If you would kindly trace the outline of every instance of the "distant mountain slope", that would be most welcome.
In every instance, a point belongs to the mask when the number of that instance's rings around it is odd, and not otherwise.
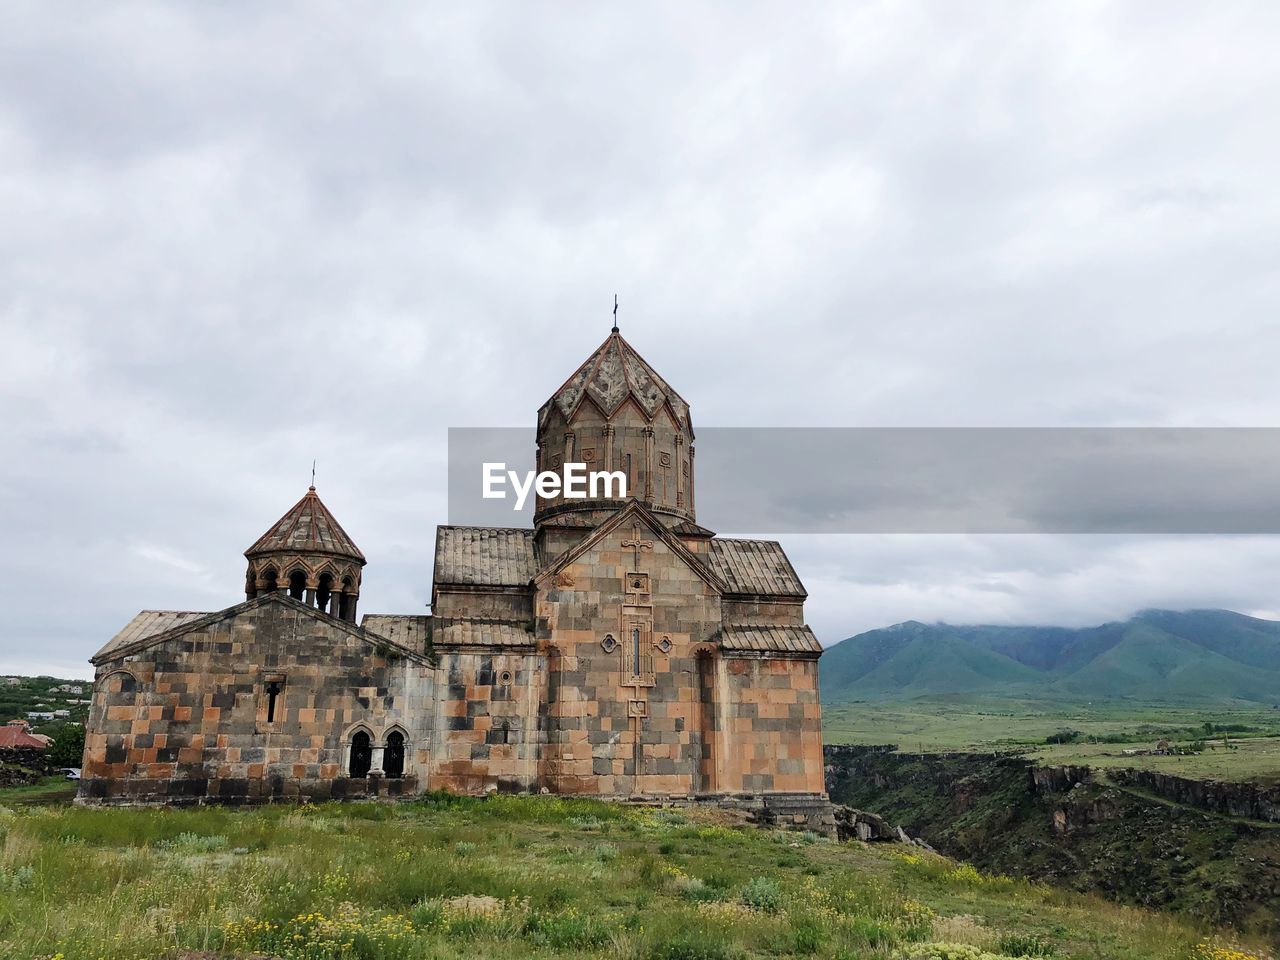
[[[1126,621],[1087,628],[972,626],[907,622],[854,636],[828,648],[822,660],[821,679],[823,699],[828,702],[963,693],[1075,697],[1280,702],[1280,624],[1224,610],[1148,610]]]

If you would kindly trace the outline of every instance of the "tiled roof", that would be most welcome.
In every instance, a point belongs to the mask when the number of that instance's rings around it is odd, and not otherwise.
[[[430,615],[377,615],[369,614],[362,618],[361,626],[366,632],[375,634],[409,649],[425,652],[429,642],[432,619]]]
[[[488,586],[525,586],[538,574],[534,546],[534,533],[533,529],[442,526],[437,531],[434,578],[436,584]]]
[[[672,531],[678,535],[685,536],[708,537],[714,537],[714,532],[702,526],[691,520],[685,519],[671,527]]]
[[[437,646],[480,646],[503,647],[529,646],[535,642],[535,637],[520,624],[477,620],[463,620],[437,621],[432,642]]]
[[[282,551],[302,553],[319,552],[354,558],[364,563],[365,557],[317,495],[314,487],[310,487],[307,493],[256,542],[245,552],[246,556]]]
[[[539,424],[543,422],[547,412],[554,403],[569,420],[584,397],[590,397],[608,416],[613,414],[629,395],[651,418],[664,403],[669,403],[680,425],[689,428],[688,405],[618,332],[616,326],[610,335],[569,378],[543,406],[539,413]]]
[[[207,612],[143,610],[137,615],[91,658],[95,661],[126,645],[157,635],[204,617],[211,615]]]
[[[722,629],[720,645],[726,650],[795,653],[820,654],[823,649],[809,626],[727,626]]]
[[[717,538],[710,541],[710,551],[707,555],[707,564],[728,585],[730,593],[804,597],[807,593],[778,542],[774,541]]]
[[[28,725],[25,721],[17,720],[0,727],[0,748],[22,748],[43,749],[47,747],[50,742],[50,738],[44,735],[31,733]]]

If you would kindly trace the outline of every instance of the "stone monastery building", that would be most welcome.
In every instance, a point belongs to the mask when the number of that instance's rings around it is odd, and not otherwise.
[[[538,499],[532,529],[444,526],[437,529],[430,615],[357,614],[366,558],[312,488],[249,549],[244,601],[217,612],[142,611],[91,659],[97,670],[79,796],[85,802],[138,801],[195,802],[409,795],[434,788],[475,794],[495,790],[654,798],[749,797],[780,806],[824,799],[817,661],[822,649],[804,620],[805,590],[778,542],[721,538],[696,522],[694,434],[687,404],[615,329],[541,408],[537,417],[538,470],[558,470],[568,461],[627,473],[627,499]]]

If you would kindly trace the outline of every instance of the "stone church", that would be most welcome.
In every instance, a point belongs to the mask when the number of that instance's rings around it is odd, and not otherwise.
[[[537,468],[556,471],[567,462],[625,472],[626,499],[538,498],[532,528],[441,526],[436,533],[430,615],[357,614],[366,557],[312,488],[246,551],[245,600],[216,612],[142,611],[92,658],[96,676],[80,789],[81,802],[257,802],[275,799],[407,796],[427,790],[544,792],[638,798],[739,799],[803,805],[824,799],[818,677],[819,643],[804,621],[805,590],[778,542],[721,538],[697,523],[694,436],[688,405],[615,329],[537,412]]]

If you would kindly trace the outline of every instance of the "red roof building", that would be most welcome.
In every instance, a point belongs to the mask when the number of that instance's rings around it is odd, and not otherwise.
[[[49,745],[52,739],[44,735],[31,733],[29,723],[21,719],[15,719],[0,728],[0,748],[29,748],[43,750]]]

